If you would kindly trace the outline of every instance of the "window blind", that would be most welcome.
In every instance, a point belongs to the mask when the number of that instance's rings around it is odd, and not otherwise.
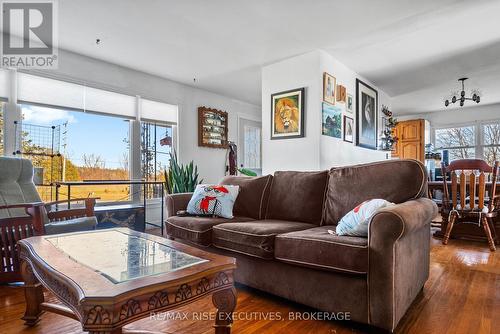
[[[18,99],[19,103],[30,103],[43,105],[51,107],[84,110],[84,86],[72,83],[52,79],[23,73],[18,73]]]
[[[86,86],[80,84],[24,73],[18,73],[18,102],[23,103],[36,104],[44,106],[113,115],[132,119],[136,118],[136,110],[137,98],[134,96]],[[157,121],[172,124],[177,124],[178,106],[170,104],[158,102],[146,99],[141,99],[141,119],[152,121]],[[2,83],[3,77],[3,70],[0,74],[0,83]],[[7,85],[0,85],[1,87],[10,87]]]
[[[141,120],[155,121],[159,121],[172,124],[177,124],[178,118],[178,106],[176,105],[168,104],[145,99],[141,99]]]
[[[84,110],[89,111],[107,114],[122,116],[129,118],[135,118],[136,112],[136,98],[137,97],[108,91],[89,87],[85,87]]]
[[[9,71],[5,69],[0,68],[0,101],[7,101],[9,96],[9,86],[10,88],[9,81]]]

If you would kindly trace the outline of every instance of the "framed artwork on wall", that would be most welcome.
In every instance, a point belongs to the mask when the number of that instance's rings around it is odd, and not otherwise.
[[[271,139],[284,139],[304,137],[305,92],[305,88],[299,88],[297,89],[291,90],[273,94],[271,96]]]
[[[343,140],[347,142],[352,143],[353,142],[354,132],[354,122],[353,118],[349,117],[344,115],[344,133]]]
[[[346,103],[346,87],[342,85],[337,85],[337,96],[336,98],[338,102]]]
[[[198,145],[205,147],[226,149],[228,145],[227,135],[228,131],[228,117],[227,112],[202,106],[198,108]]]
[[[341,138],[341,124],[342,110],[338,107],[331,105],[327,103],[323,102],[322,105],[322,134],[328,136],[336,138]]]
[[[336,78],[329,74],[325,72],[324,71],[323,80],[323,101],[324,101],[333,105],[335,104],[336,98]]]
[[[376,150],[377,148],[377,130],[378,108],[378,93],[375,89],[358,79],[356,79],[356,145]]]
[[[353,111],[353,96],[351,94],[347,94],[346,109],[347,112],[352,113]]]

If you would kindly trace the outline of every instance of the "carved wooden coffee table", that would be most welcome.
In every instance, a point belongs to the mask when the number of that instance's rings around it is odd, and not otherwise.
[[[162,312],[184,305],[211,294],[213,302],[217,309],[215,325],[215,333],[225,334],[231,331],[232,313],[236,305],[236,293],[233,283],[233,271],[236,266],[235,259],[210,253],[163,238],[123,228],[26,238],[19,242],[22,273],[25,283],[26,311],[23,319],[27,325],[31,326],[37,323],[42,312],[49,311],[73,318],[81,322],[83,330],[92,333],[122,333],[122,326],[157,312]],[[56,295],[65,305],[44,302],[42,285]]]

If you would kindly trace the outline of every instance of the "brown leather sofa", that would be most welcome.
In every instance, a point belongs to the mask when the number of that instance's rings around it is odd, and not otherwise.
[[[234,207],[234,219],[202,217],[176,216],[176,211],[185,209],[192,194],[169,194],[166,199],[168,215],[166,229],[168,236],[198,246],[204,246],[214,252],[236,257],[238,266],[234,276],[237,282],[328,312],[349,312],[351,320],[393,331],[427,280],[429,272],[430,222],[437,213],[437,206],[426,197],[427,178],[424,166],[415,160],[395,160],[337,168],[328,171],[310,172],[279,171],[272,176],[250,178],[229,176],[220,183],[240,185],[240,192]],[[370,221],[368,238],[331,235],[326,230],[334,230],[339,219],[361,202],[373,198],[382,198],[398,204],[379,211]]]

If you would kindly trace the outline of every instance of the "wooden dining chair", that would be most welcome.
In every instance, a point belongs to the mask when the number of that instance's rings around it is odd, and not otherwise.
[[[449,214],[448,223],[442,242],[445,246],[447,244],[454,225],[456,223],[471,223],[476,222],[483,227],[491,251],[496,251],[495,242],[497,238],[494,223],[494,219],[498,216],[500,203],[500,197],[497,193],[496,181],[498,173],[499,162],[497,160],[493,166],[489,166],[484,160],[476,159],[453,160],[447,167],[443,162],[441,166],[443,175],[451,174],[451,195],[449,192],[446,177],[443,177],[443,209]],[[489,175],[491,183],[486,184]]]

